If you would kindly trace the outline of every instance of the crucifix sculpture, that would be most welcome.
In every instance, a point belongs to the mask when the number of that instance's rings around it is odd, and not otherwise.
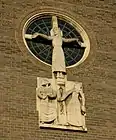
[[[76,83],[69,81],[67,81],[67,76],[65,60],[64,54],[62,46],[63,42],[68,42],[66,43],[74,42],[78,43],[79,46],[82,47],[86,48],[85,44],[82,42],[77,38],[70,38],[68,39],[63,37],[63,34],[61,30],[58,26],[58,21],[56,16],[52,16],[52,28],[50,32],[50,36],[43,34],[37,32],[33,34],[25,34],[25,38],[31,40],[35,39],[39,40],[39,36],[40,37],[46,40],[51,40],[52,42],[53,51],[52,56],[52,80],[39,78],[39,85],[37,88],[37,97],[38,99],[37,104],[39,113],[40,125],[44,127],[52,127],[65,129],[69,129],[82,130],[86,131],[85,120],[85,101],[83,92],[82,85],[81,83]]]

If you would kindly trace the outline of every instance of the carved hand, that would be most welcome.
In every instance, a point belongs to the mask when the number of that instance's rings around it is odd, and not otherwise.
[[[82,47],[86,48],[86,47],[85,43],[81,42],[78,38],[74,40]]]
[[[79,41],[79,45],[83,48],[87,48],[86,47],[85,43],[83,43]]]

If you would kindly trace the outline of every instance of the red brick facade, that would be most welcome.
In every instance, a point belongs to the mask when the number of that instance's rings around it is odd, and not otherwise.
[[[0,13],[1,17],[0,28],[0,140],[116,140],[116,101],[115,97],[116,87],[116,71],[115,73],[116,65],[116,4],[115,0],[108,1],[98,0],[58,0],[60,1],[52,0],[32,0],[34,1],[26,0],[0,0]],[[36,76],[51,77],[51,72],[39,65],[31,61],[25,53],[21,51],[20,47],[21,43],[17,44],[15,33],[17,31],[17,27],[26,15],[32,10],[41,8],[46,6],[51,7],[58,8],[67,12],[80,22],[88,34],[90,38],[91,44],[91,52],[89,56],[85,62],[81,65],[69,71],[68,79],[76,81],[82,81],[83,83],[86,101],[86,105],[87,113],[86,121],[88,132],[86,133],[79,132],[47,129],[40,129],[38,123],[38,117],[36,109],[36,99],[35,95],[36,83]]]

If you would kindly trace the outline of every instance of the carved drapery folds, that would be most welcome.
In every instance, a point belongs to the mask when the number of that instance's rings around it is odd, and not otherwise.
[[[49,79],[38,77],[37,80],[36,96],[37,102],[37,110],[39,114],[39,123],[40,127],[49,127],[54,128],[69,129],[76,130],[87,131],[87,129],[85,123],[85,118],[86,114],[85,107],[85,100],[82,85],[82,83],[69,81],[66,81],[65,88],[63,88],[63,85],[58,86],[54,87],[52,80],[53,79]],[[55,89],[56,87],[56,91]]]

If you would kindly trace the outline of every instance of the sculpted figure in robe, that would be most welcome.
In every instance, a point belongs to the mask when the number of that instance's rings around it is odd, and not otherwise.
[[[72,91],[66,101],[67,115],[67,120],[68,124],[73,126],[82,127],[84,130],[85,128],[85,117],[86,113],[85,106],[85,100],[83,91],[81,83],[77,84],[76,83],[73,91]]]
[[[71,126],[80,127],[84,130],[86,129],[85,122],[86,111],[85,108],[85,100],[83,91],[82,87],[82,83],[74,83],[74,87],[67,91],[63,93],[63,95],[58,99],[58,103],[59,101],[60,105],[63,105],[59,108],[63,108],[66,112],[66,120],[63,122],[65,122],[64,125]]]
[[[56,120],[57,116],[57,112],[56,99],[56,92],[53,91],[51,87],[51,83],[48,81],[44,81],[44,80],[41,82],[39,83],[41,84],[39,88],[36,89],[37,99],[37,110],[39,111],[39,115],[40,123],[48,123],[52,122],[52,123]]]

